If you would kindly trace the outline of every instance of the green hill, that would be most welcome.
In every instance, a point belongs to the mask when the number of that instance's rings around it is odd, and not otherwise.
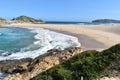
[[[13,22],[20,23],[32,23],[36,24],[43,23],[43,21],[41,20],[35,19],[30,17],[24,16],[19,16],[21,17],[13,18],[12,20]]]
[[[120,44],[118,44],[108,49],[101,52],[95,51],[94,50],[90,51],[86,51],[76,55],[71,58],[60,64],[55,66],[48,70],[39,74],[39,75],[32,79],[30,80],[81,80],[81,76],[83,79],[84,80],[96,80],[96,79],[101,77],[102,76],[115,76],[110,74],[113,73],[114,75],[113,71],[116,70],[116,75],[120,74],[120,65],[119,67],[120,63]],[[110,70],[112,71],[109,71]]]

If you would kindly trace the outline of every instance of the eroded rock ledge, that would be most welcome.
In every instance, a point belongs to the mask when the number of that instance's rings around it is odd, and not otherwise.
[[[55,65],[60,63],[75,55],[76,54],[82,53],[81,52],[81,48],[75,47],[73,48],[68,48],[62,51],[63,50],[58,49],[54,49],[50,50],[45,54],[38,57],[32,60],[31,59],[27,59],[24,63],[24,61],[19,64],[16,65],[7,71],[6,69],[6,73],[8,73],[10,74],[6,76],[3,80],[28,80],[36,76],[40,73],[54,66]]]

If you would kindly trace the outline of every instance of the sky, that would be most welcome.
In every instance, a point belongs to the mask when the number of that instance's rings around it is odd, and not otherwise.
[[[23,15],[29,16],[34,18],[41,19],[47,21],[86,21],[84,22],[91,21],[97,19],[106,19],[104,18],[111,19],[120,19],[120,0],[0,0],[0,17],[2,17],[8,19],[12,19],[13,17],[17,17]]]

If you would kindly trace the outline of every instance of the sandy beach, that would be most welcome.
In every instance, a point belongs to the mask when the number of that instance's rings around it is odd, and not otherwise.
[[[74,25],[70,24],[72,25],[68,24],[35,24],[23,23],[21,24],[20,22],[19,24],[15,24],[7,25],[5,26],[14,26],[18,27],[16,26],[23,27],[38,27],[47,29],[51,30],[65,34],[74,36],[78,38],[80,43],[81,43],[83,51],[84,50],[91,50],[93,49],[98,50],[102,50],[111,46],[115,44],[120,43],[120,26],[114,25],[116,26],[112,26],[96,25],[76,25],[72,24]]]

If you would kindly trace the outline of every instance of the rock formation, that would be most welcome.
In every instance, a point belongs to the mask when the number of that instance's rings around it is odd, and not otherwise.
[[[68,48],[62,51],[63,50],[58,49],[54,49],[50,50],[45,54],[36,58],[30,62],[28,63],[30,64],[25,65],[27,64],[22,64],[18,65],[14,70],[13,68],[11,72],[15,72],[12,74],[10,74],[6,76],[3,80],[28,80],[36,76],[40,73],[54,66],[55,65],[60,63],[75,55],[75,54],[79,54],[81,52],[81,48],[76,47],[74,48]]]

